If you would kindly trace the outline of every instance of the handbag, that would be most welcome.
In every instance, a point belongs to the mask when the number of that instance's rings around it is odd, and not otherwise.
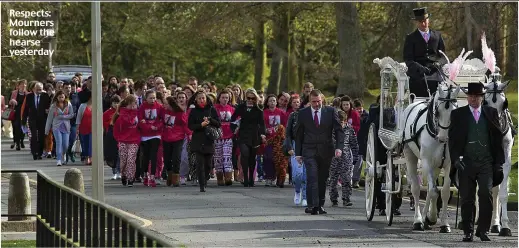
[[[72,152],[78,154],[82,152],[82,150],[80,141],[79,136],[78,136],[75,141],[72,148]]]
[[[13,121],[15,118],[15,110],[11,108],[9,108],[5,110],[2,113],[2,119],[4,120]]]
[[[213,127],[215,126],[208,125],[205,129],[205,134],[207,138],[214,141],[219,139],[222,137],[223,133],[221,128]]]

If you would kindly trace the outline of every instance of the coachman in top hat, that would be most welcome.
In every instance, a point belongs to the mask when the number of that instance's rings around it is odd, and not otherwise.
[[[475,201],[476,187],[479,186],[478,194],[479,198],[479,224],[476,230],[476,236],[483,241],[490,241],[487,235],[490,228],[493,207],[492,188],[501,183],[503,179],[504,152],[502,147],[503,135],[500,130],[498,114],[496,109],[482,104],[485,91],[482,83],[469,83],[467,94],[468,105],[451,111],[451,125],[449,129],[449,150],[452,163],[450,174],[451,181],[456,182],[459,178],[459,192],[461,199],[462,226],[464,231],[463,241],[468,242],[473,241],[474,227]]]
[[[427,8],[418,8],[413,10],[414,14],[413,20],[416,22],[417,28],[415,31],[406,36],[404,47],[403,57],[408,68],[407,74],[410,78],[409,86],[410,88],[410,92],[415,94],[418,97],[429,97],[427,90],[428,87],[432,96],[434,92],[436,92],[439,81],[441,80],[438,74],[434,79],[427,77],[427,88],[424,75],[430,76],[436,73],[439,66],[446,61],[439,52],[439,50],[445,52],[445,47],[443,39],[440,32],[429,29],[429,19],[430,15],[427,10]]]

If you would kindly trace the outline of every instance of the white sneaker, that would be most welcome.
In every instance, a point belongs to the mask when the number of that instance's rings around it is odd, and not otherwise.
[[[159,178],[155,178],[155,181],[156,185],[161,185],[161,180]]]
[[[57,166],[61,166],[62,164],[61,160],[57,160]]]
[[[307,200],[302,200],[302,202],[301,206],[303,207],[307,207]]]
[[[112,176],[111,180],[116,180],[117,178],[117,174],[113,174],[113,178]]]
[[[295,205],[299,205],[301,202],[301,195],[300,191],[299,193],[296,192],[294,197],[294,201]]]
[[[116,173],[116,179],[121,179],[121,174],[120,173]]]
[[[185,177],[181,177],[180,180],[180,184],[182,185],[186,185],[186,181]]]

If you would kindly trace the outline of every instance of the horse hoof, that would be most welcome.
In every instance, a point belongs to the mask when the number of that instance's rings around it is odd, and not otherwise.
[[[510,229],[508,228],[501,228],[500,233],[499,231],[499,236],[512,236],[512,233]]]
[[[432,222],[433,221],[430,221],[428,217],[426,217],[425,222],[425,224],[431,226],[436,224],[436,221]]]
[[[416,231],[422,231],[426,230],[424,228],[424,224],[422,223],[414,223],[413,226],[413,230]]]
[[[440,229],[440,231],[438,232],[443,233],[451,233],[451,231],[450,226],[441,226]]]
[[[500,226],[498,225],[494,225],[491,227],[491,231],[489,232],[494,233],[500,233]]]

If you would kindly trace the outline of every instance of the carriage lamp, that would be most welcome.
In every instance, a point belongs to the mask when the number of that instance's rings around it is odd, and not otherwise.
[[[390,66],[389,65],[385,67],[384,70],[381,71],[381,85],[382,89],[391,89],[391,77],[392,71]]]

